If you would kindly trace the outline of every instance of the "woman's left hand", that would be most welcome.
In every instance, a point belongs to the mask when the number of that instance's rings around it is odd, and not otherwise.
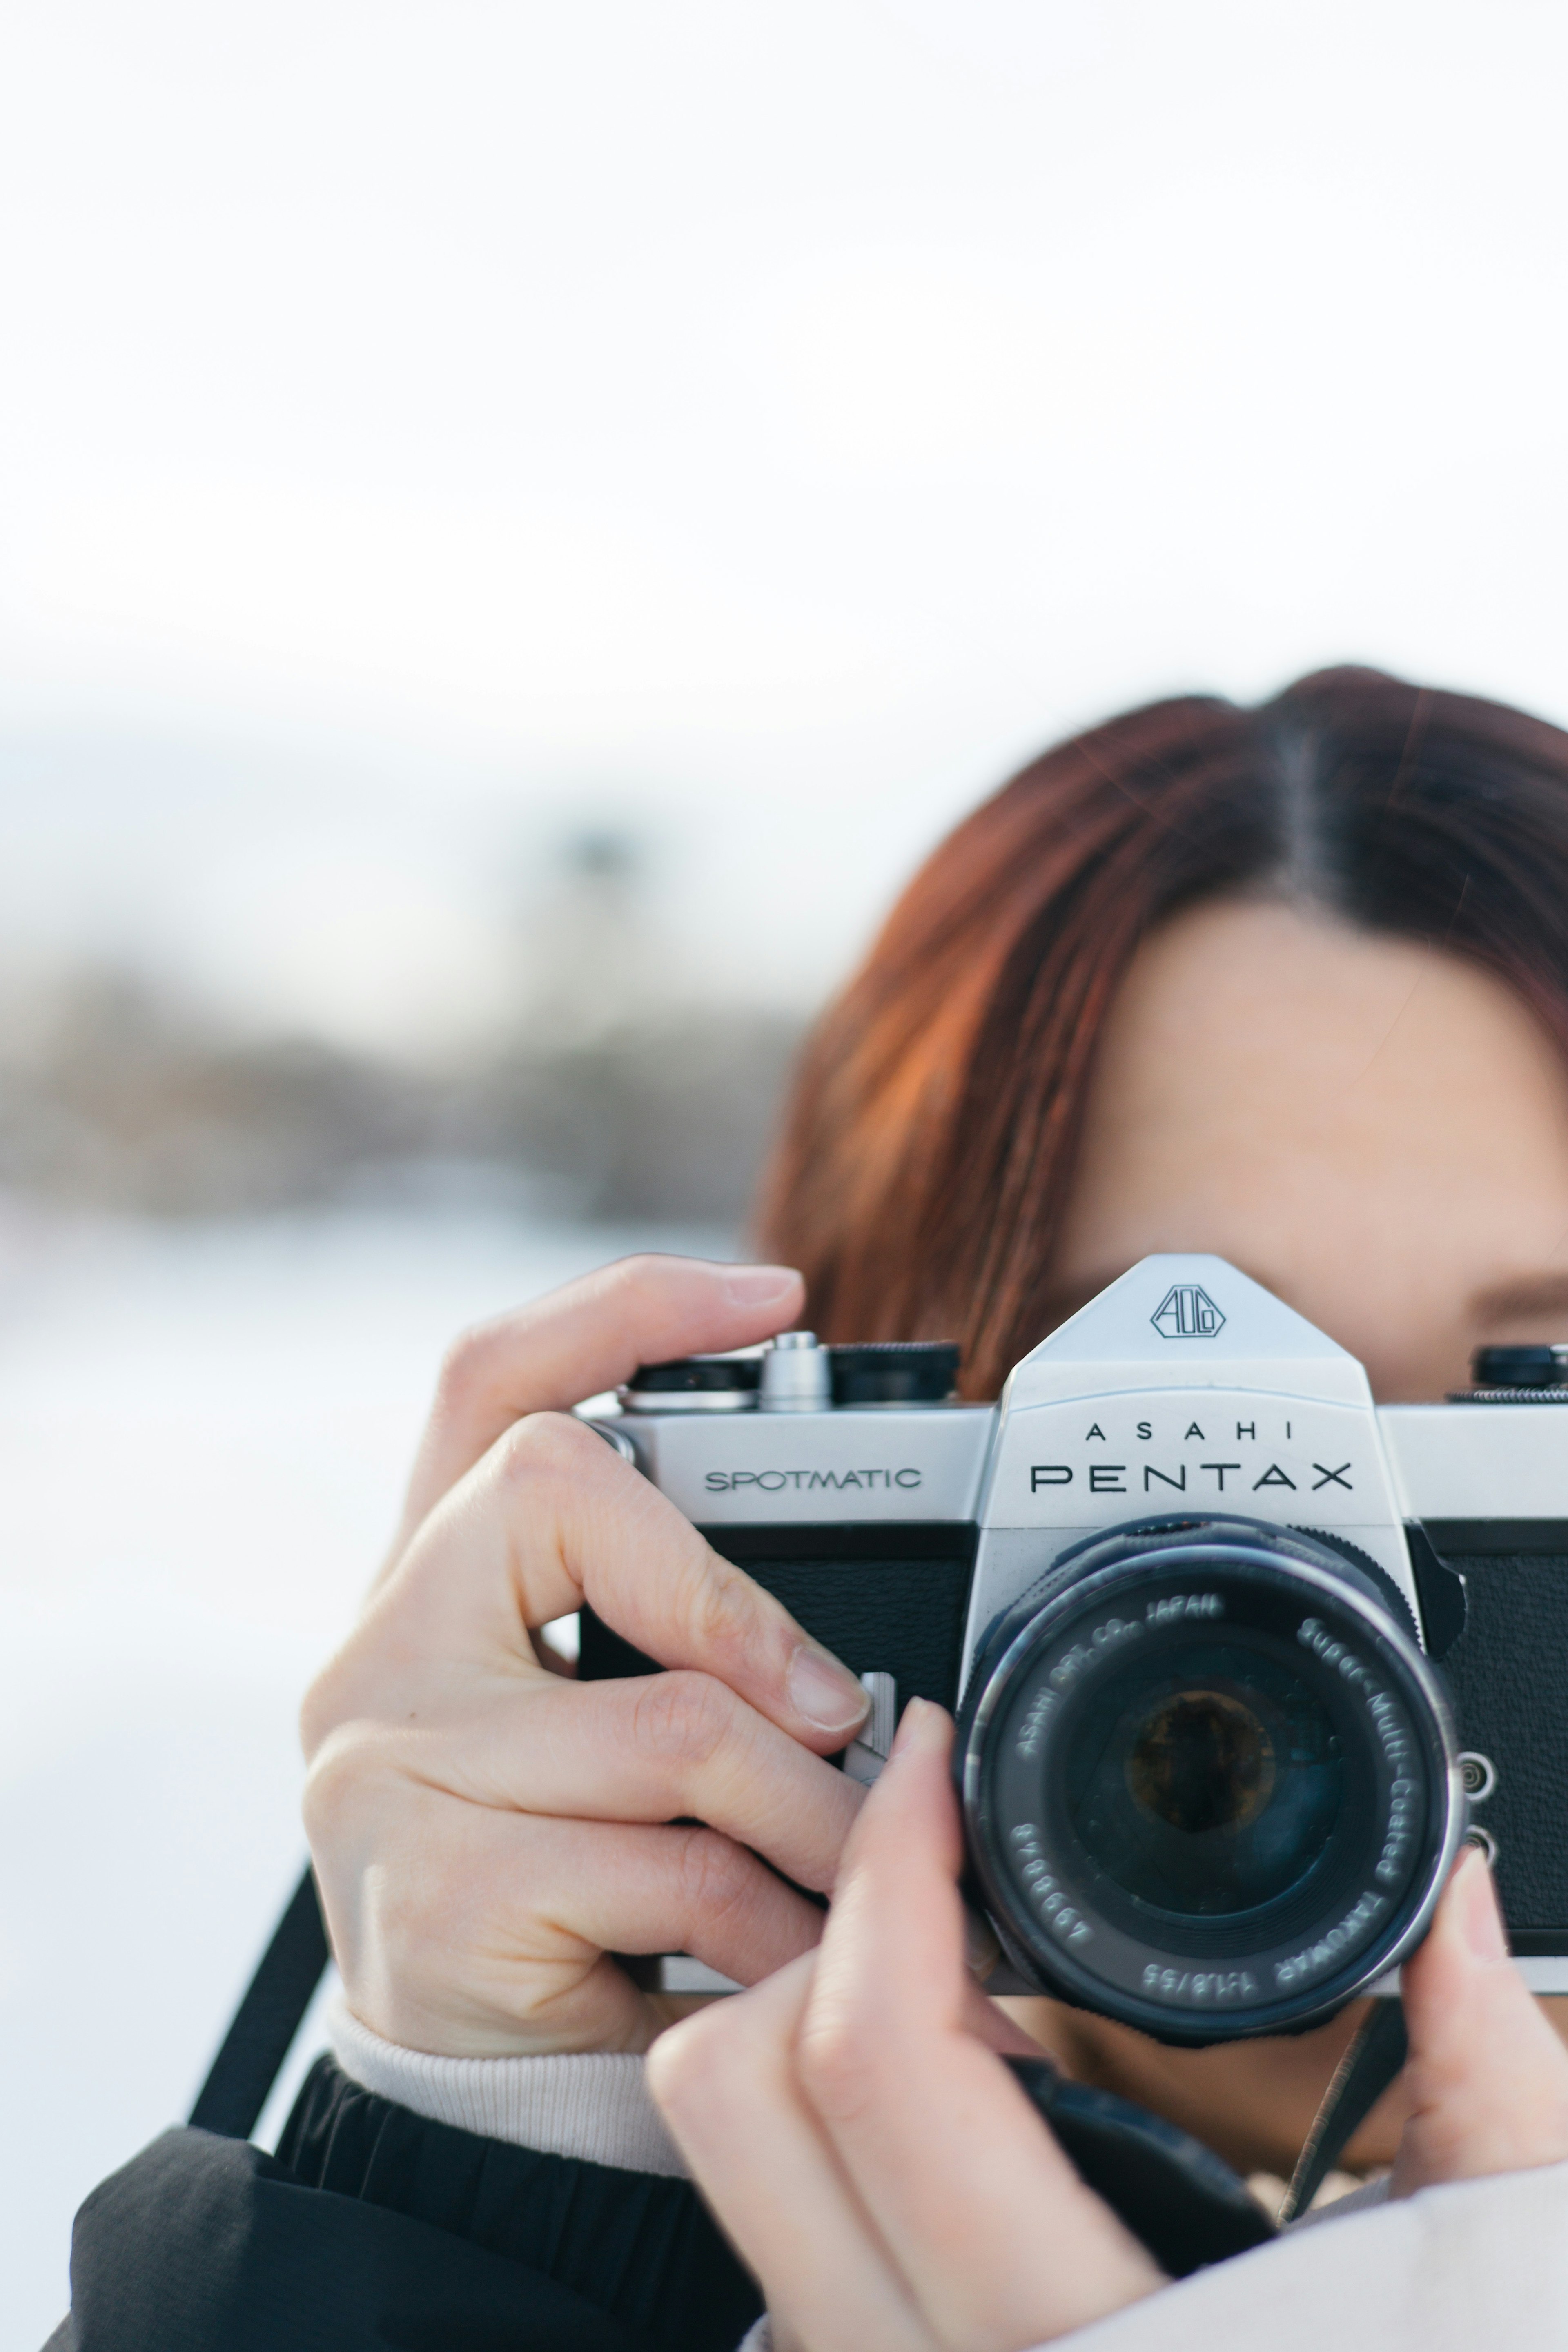
[[[906,1713],[891,1758],[852,1829],[822,1945],[742,1996],[716,2004],[661,2037],[647,2059],[649,2084],[715,2213],[763,2284],[782,2352],[1023,2352],[1114,2313],[1164,2283],[1152,2258],[1081,2180],[995,2053],[1039,2052],[973,1985],[963,1966],[960,1824],[946,1770],[952,1727],[942,1709],[916,1701]],[[1510,1961],[1488,1871],[1479,1855],[1467,1855],[1449,1881],[1426,1941],[1405,1967],[1409,2110],[1390,2193],[1568,2161],[1568,2056]]]
[[[940,1708],[916,1701],[907,1709],[891,1757],[851,1833],[822,1945],[746,1994],[714,2005],[660,2038],[647,2059],[649,2084],[717,2217],[763,2285],[781,2352],[1022,2352],[1110,2315],[1161,2285],[1163,2273],[1115,2215],[1087,2189],[995,2053],[1039,2053],[979,1992],[964,1969],[959,1822],[947,1776],[952,1725]]]

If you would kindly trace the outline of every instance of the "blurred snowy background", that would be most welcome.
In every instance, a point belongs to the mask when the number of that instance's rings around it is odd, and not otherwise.
[[[293,1707],[378,1555],[440,1347],[455,1327],[644,1239],[731,1249],[792,1043],[918,856],[977,794],[1053,734],[1135,698],[1197,684],[1250,697],[1317,663],[1353,656],[1568,714],[1564,590],[1568,26],[1555,2],[1019,0],[14,0],[0,19],[0,2075],[5,2097],[0,2343],[30,2352],[63,2309],[68,2215],[86,2188],[182,2110],[298,1857]]]

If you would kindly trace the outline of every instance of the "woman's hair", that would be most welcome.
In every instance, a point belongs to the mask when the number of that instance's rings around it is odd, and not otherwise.
[[[1032,762],[947,837],[903,893],[860,971],[819,1022],[803,1054],[757,1218],[766,1250],[804,1270],[813,1326],[827,1339],[955,1338],[963,1345],[965,1392],[985,1397],[1053,1324],[1052,1246],[1068,1193],[1095,1054],[1105,1017],[1141,940],[1176,908],[1224,895],[1270,898],[1445,950],[1497,974],[1532,1007],[1568,1052],[1568,732],[1495,703],[1346,667],[1310,676],[1255,709],[1195,696],[1159,702],[1081,734]]]

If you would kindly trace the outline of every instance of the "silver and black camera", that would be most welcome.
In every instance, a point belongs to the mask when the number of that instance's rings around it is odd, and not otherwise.
[[[992,1990],[1044,1990],[1178,2043],[1300,2030],[1382,1983],[1421,1938],[1460,1840],[1471,1836],[1493,1861],[1514,1948],[1536,1990],[1568,1991],[1568,1349],[1483,1349],[1475,1387],[1441,1405],[1374,1407],[1362,1365],[1262,1288],[1217,1257],[1148,1257],[1022,1360],[994,1407],[952,1402],[957,1349],[921,1343],[820,1348],[808,1333],[786,1333],[762,1353],[645,1367],[598,1425],[684,1513],[867,1681],[873,1712],[845,1768],[871,1778],[903,1701],[919,1694],[956,1710],[955,1768],[974,1896],[1005,1955]],[[648,1671],[649,1663],[584,1612],[581,1672],[591,1676]],[[675,1955],[644,1973],[668,1990],[721,1989],[726,1980]]]

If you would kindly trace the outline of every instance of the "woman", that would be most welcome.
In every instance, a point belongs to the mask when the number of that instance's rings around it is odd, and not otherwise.
[[[467,1338],[448,1360],[391,1561],[358,1629],[307,1699],[308,1826],[346,2000],[275,2159],[175,2134],[101,2189],[78,2225],[76,2341],[99,2345],[662,2344],[731,2352],[758,2294],[711,2229],[644,2084],[641,2055],[667,2021],[607,1954],[682,1948],[757,1989],[669,2034],[652,2069],[664,2112],[793,2347],[1030,2347],[1106,2320],[1105,2344],[1169,2345],[1191,2311],[1211,2343],[1332,2325],[1350,2344],[1424,2339],[1510,2293],[1568,2297],[1539,2250],[1568,2192],[1568,2059],[1507,1960],[1486,1870],[1465,1865],[1407,1979],[1413,2063],[1351,2152],[1425,2197],[1293,2240],[1173,2290],[1059,2158],[993,2054],[1021,2029],[963,1990],[942,1717],[917,1710],[871,1802],[829,1764],[863,1708],[856,1681],[563,1409],[660,1357],[746,1345],[807,1318],[828,1339],[959,1337],[975,1397],[1079,1301],[1150,1249],[1210,1249],[1241,1265],[1363,1359],[1382,1398],[1430,1398],[1462,1381],[1472,1345],[1568,1333],[1568,736],[1500,708],[1350,670],[1306,680],[1257,712],[1187,698],[1113,721],[1028,768],[934,855],[808,1051],[763,1212],[767,1246],[803,1270],[634,1261]],[[1288,2170],[1355,2020],[1291,2041],[1180,2053],[1044,2002],[1021,2017],[1072,2069],[1156,2105],[1244,2166]],[[574,1685],[537,1655],[528,1634],[583,1599],[670,1672],[648,1681]],[[1458,2273],[1442,2310],[1422,2305],[1431,2199]],[[195,2272],[202,2311],[172,2324],[171,2281]],[[837,1890],[826,1938],[802,1889]]]

